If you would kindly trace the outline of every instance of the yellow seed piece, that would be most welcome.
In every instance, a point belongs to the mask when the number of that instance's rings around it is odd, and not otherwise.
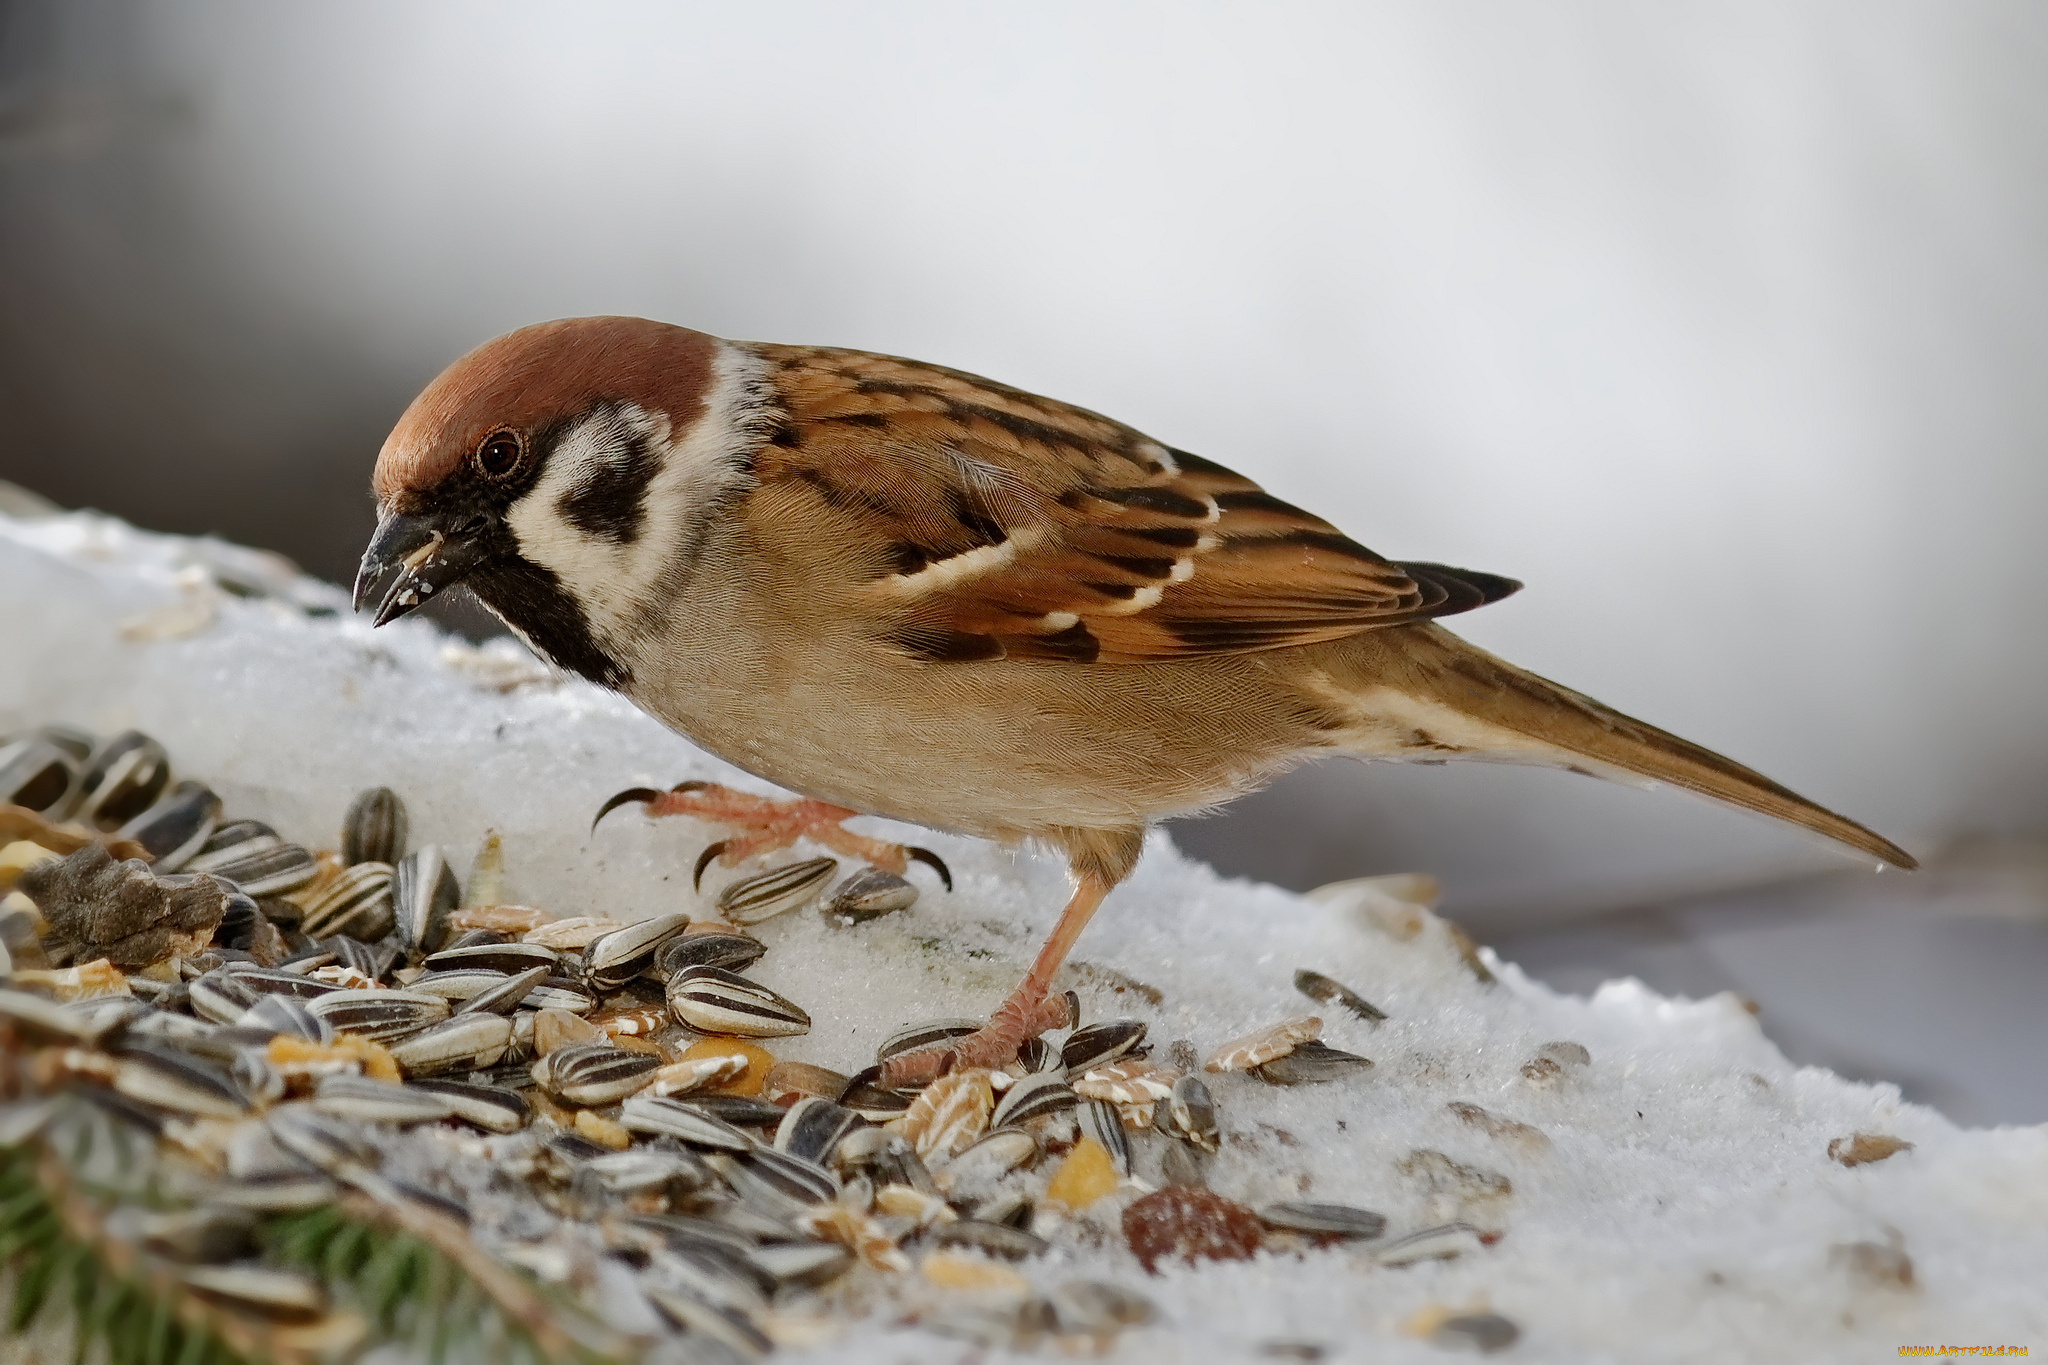
[[[0,848],[0,889],[11,888],[20,873],[30,867],[46,861],[58,860],[61,855],[36,843],[26,840],[18,840]]]
[[[677,1056],[677,1061],[689,1061],[702,1057],[728,1055],[745,1056],[747,1063],[746,1069],[732,1078],[709,1085],[707,1089],[712,1093],[756,1096],[760,1094],[768,1072],[776,1063],[774,1055],[758,1045],[741,1039],[709,1035],[692,1043]]]
[[[576,1044],[607,1043],[611,1041],[602,1029],[570,1012],[556,1009],[545,1009],[537,1012],[534,1024],[533,1047],[537,1056],[545,1056],[560,1048]]]
[[[923,1276],[930,1284],[947,1289],[998,1295],[1019,1300],[1029,1295],[1031,1287],[1029,1281],[1014,1271],[981,1258],[956,1252],[938,1251],[926,1256],[919,1267]]]
[[[315,1078],[354,1066],[363,1075],[374,1079],[398,1082],[401,1078],[398,1066],[387,1050],[377,1043],[352,1034],[340,1033],[328,1046],[284,1035],[273,1036],[266,1050],[267,1059],[289,1079],[296,1075]]]
[[[1083,1137],[1064,1160],[1047,1187],[1046,1198],[1074,1210],[1082,1209],[1109,1194],[1116,1188],[1118,1178],[1113,1161],[1108,1152],[1091,1137]]]
[[[574,1128],[579,1135],[598,1145],[614,1151],[625,1150],[631,1143],[631,1134],[617,1122],[602,1117],[592,1110],[584,1109],[576,1112]]]
[[[928,1194],[906,1185],[892,1184],[884,1186],[875,1192],[874,1209],[887,1216],[913,1218],[920,1226],[957,1221],[958,1216],[943,1198]]]

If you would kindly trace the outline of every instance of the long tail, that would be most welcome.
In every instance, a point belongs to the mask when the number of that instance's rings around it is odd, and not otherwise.
[[[1917,860],[1865,827],[1821,807],[1741,764],[1625,715],[1590,698],[1518,668],[1427,622],[1353,636],[1354,659],[1364,669],[1362,692],[1387,688],[1411,704],[1400,718],[1412,735],[1404,745],[1372,744],[1375,753],[1417,758],[1439,755],[1543,763],[1625,781],[1646,779],[1683,788],[1731,805],[1796,824],[1903,869],[1915,868]]]

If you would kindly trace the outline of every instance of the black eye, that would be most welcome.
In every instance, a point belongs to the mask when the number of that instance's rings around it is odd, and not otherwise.
[[[476,467],[485,477],[501,479],[513,474],[519,466],[522,452],[518,437],[510,431],[501,431],[491,435],[479,446],[475,456]]]

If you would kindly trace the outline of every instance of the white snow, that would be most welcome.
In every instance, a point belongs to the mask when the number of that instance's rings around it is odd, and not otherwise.
[[[1200,1049],[1290,1014],[1321,1013],[1328,1042],[1376,1059],[1366,1078],[1285,1091],[1238,1075],[1211,1079],[1228,1135],[1210,1184],[1252,1205],[1283,1198],[1356,1203],[1384,1213],[1395,1236],[1443,1217],[1397,1160],[1420,1147],[1511,1178],[1513,1194],[1467,1216],[1504,1234],[1479,1255],[1384,1269],[1357,1248],[1145,1274],[1114,1234],[1113,1206],[1091,1220],[1111,1234],[1018,1267],[1042,1290],[1079,1275],[1113,1279],[1151,1295],[1164,1321],[1121,1338],[1118,1360],[1256,1361],[1271,1342],[1321,1342],[1332,1360],[1433,1361],[1445,1351],[1403,1330],[1431,1306],[1505,1313],[1523,1332],[1505,1360],[1867,1360],[1911,1345],[2048,1345],[2048,1127],[1962,1130],[1896,1092],[1789,1065],[1737,999],[1663,1000],[1632,981],[1610,982],[1589,999],[1556,994],[1496,960],[1497,986],[1480,985],[1436,923],[1403,942],[1356,908],[1217,877],[1158,839],[1082,940],[1070,975],[1088,1018],[1142,1017],[1160,1046],[1184,1037]],[[442,842],[463,871],[487,828],[503,834],[509,898],[565,914],[705,909],[727,872],[693,895],[688,870],[710,831],[621,810],[589,830],[601,801],[626,786],[705,778],[772,790],[700,752],[615,696],[547,674],[510,645],[476,651],[411,620],[373,633],[339,593],[253,551],[141,532],[92,513],[0,524],[0,731],[57,720],[105,732],[135,725],[166,743],[180,772],[209,781],[234,814],[262,818],[309,845],[333,845],[343,807],[362,786],[390,784],[409,802],[416,842]],[[959,889],[946,896],[920,871],[924,895],[910,911],[853,929],[794,912],[759,927],[770,952],[751,973],[813,1013],[812,1034],[771,1044],[780,1055],[854,1071],[881,1037],[913,1019],[985,1013],[1014,982],[1066,894],[1056,860],[865,820],[855,827],[929,844],[953,865]],[[795,1358],[851,1362],[957,1360],[974,1348],[897,1325],[888,1308]],[[1376,1028],[1297,995],[1290,978],[1303,965],[1342,980],[1393,1016]],[[1860,1281],[1835,1248],[1860,1241],[1900,1245],[1914,1265],[1910,1289]],[[1543,1042],[1580,1041],[1593,1063],[1550,1091],[1526,1085],[1519,1069]],[[1445,1107],[1462,1100],[1542,1130],[1549,1150],[1534,1153],[1466,1126]],[[1828,1142],[1860,1130],[1903,1137],[1914,1149],[1852,1170],[1828,1159]],[[904,1303],[945,1297],[912,1278]]]

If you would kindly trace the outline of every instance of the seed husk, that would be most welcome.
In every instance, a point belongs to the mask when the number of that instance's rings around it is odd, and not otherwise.
[[[963,1018],[945,1018],[924,1021],[907,1026],[886,1038],[877,1048],[876,1061],[882,1063],[897,1055],[929,1048],[942,1047],[956,1039],[976,1033],[986,1021]]]
[[[1148,1028],[1142,1021],[1125,1019],[1106,1021],[1079,1029],[1069,1036],[1061,1050],[1062,1065],[1071,1073],[1078,1074],[1110,1064],[1130,1054],[1143,1043]]]
[[[1376,1024],[1385,1021],[1389,1016],[1351,989],[1323,974],[1304,968],[1296,971],[1293,978],[1295,987],[1303,994],[1320,1003],[1345,1008],[1360,1019]]]
[[[271,846],[244,852],[248,845],[203,858],[194,858],[185,865],[186,870],[211,874],[233,883],[246,895],[253,897],[280,896],[312,883],[319,874],[319,865],[310,851],[298,845],[276,841],[273,835]]]
[[[725,919],[740,925],[754,924],[809,904],[815,900],[837,870],[837,860],[827,857],[820,857],[770,869],[729,884],[719,894],[715,905]]]
[[[532,1065],[533,1081],[553,1096],[569,1104],[591,1107],[617,1103],[643,1088],[661,1063],[660,1058],[600,1044],[581,1044],[554,1050]]]
[[[918,897],[917,887],[902,877],[871,866],[855,872],[833,889],[820,907],[825,915],[851,923],[862,923],[911,907]]]
[[[1303,1042],[1319,1038],[1322,1021],[1314,1016],[1288,1019],[1220,1045],[1204,1062],[1204,1069],[1212,1073],[1250,1069],[1287,1054]]]
[[[307,1171],[302,1173],[283,1172],[241,1177],[221,1185],[209,1197],[216,1203],[263,1213],[303,1211],[326,1206],[334,1201],[338,1192],[333,1182],[323,1174]]]
[[[222,968],[203,974],[189,984],[188,999],[192,1009],[201,1018],[217,1024],[234,1023],[263,998],[263,993]]]
[[[773,1129],[778,1125],[785,1112],[778,1106],[752,1096],[732,1094],[700,1094],[691,1097],[690,1103],[699,1110],[738,1128]]]
[[[1096,1336],[1112,1333],[1126,1327],[1145,1325],[1157,1319],[1157,1310],[1150,1300],[1134,1291],[1112,1283],[1096,1281],[1070,1281],[1054,1289],[1048,1296],[1060,1329],[1063,1333]]]
[[[34,736],[0,744],[0,803],[59,818],[68,813],[78,793],[80,770],[76,756],[45,738]]]
[[[846,1093],[851,1083],[848,1076],[826,1068],[802,1062],[780,1061],[770,1068],[764,1079],[762,1095],[771,1101],[788,1095],[815,1096],[836,1102]]]
[[[1387,1220],[1379,1213],[1343,1205],[1319,1203],[1281,1202],[1268,1205],[1258,1211],[1260,1218],[1270,1226],[1286,1230],[1346,1239],[1369,1240],[1382,1236]]]
[[[1132,1171],[1131,1152],[1128,1137],[1116,1104],[1101,1100],[1082,1100],[1078,1110],[1082,1134],[1092,1138],[1106,1151],[1117,1174],[1128,1179]]]
[[[518,1003],[520,1007],[532,1010],[556,1010],[574,1014],[584,1014],[596,1009],[599,1003],[597,994],[580,981],[560,976],[546,976],[534,985]]]
[[[448,917],[460,904],[460,886],[441,846],[428,844],[412,852],[395,864],[392,895],[398,933],[415,958],[430,954],[442,947],[448,935]]]
[[[561,971],[561,956],[552,949],[531,943],[484,942],[461,946],[453,946],[426,956],[421,964],[430,972],[479,969],[515,974],[540,966],[553,976]]]
[[[1317,1040],[1309,1040],[1299,1044],[1290,1052],[1252,1068],[1252,1074],[1269,1084],[1282,1085],[1318,1084],[1356,1076],[1372,1068],[1371,1060],[1359,1055],[1328,1047]]]
[[[741,1153],[751,1150],[757,1145],[746,1133],[697,1104],[674,1099],[637,1095],[624,1100],[619,1121],[631,1131],[673,1138],[693,1147]]]
[[[155,1045],[136,1045],[124,1051],[117,1060],[111,1080],[112,1089],[129,1098],[163,1109],[210,1118],[241,1118],[250,1108],[249,1100],[227,1072],[192,1056]]]
[[[1500,1315],[1488,1313],[1460,1315],[1444,1319],[1430,1334],[1432,1344],[1452,1349],[1475,1350],[1481,1353],[1491,1353],[1506,1349],[1519,1338],[1520,1329],[1513,1321]]]
[[[940,1222],[927,1230],[923,1239],[927,1244],[942,1247],[968,1247],[1010,1260],[1021,1260],[1041,1254],[1049,1249],[1050,1243],[1027,1231],[999,1223],[964,1218],[953,1222]]]
[[[691,967],[676,974],[668,981],[668,1007],[678,1022],[701,1033],[727,1034],[746,1038],[792,1036],[808,1033],[812,1020],[801,1008],[773,991],[723,968]]]
[[[262,1029],[274,1035],[281,1034],[321,1044],[330,1044],[335,1034],[331,1023],[312,1012],[303,1000],[282,993],[265,994],[236,1020],[236,1027]]]
[[[1174,1083],[1173,1092],[1167,1103],[1171,1124],[1166,1131],[1212,1155],[1219,1149],[1219,1130],[1214,1100],[1205,1083],[1197,1076],[1190,1074],[1182,1077]]]
[[[344,817],[341,835],[343,857],[348,864],[374,863],[395,864],[405,854],[409,830],[407,812],[403,801],[389,787],[375,787],[362,792],[354,799]]]
[[[805,1096],[792,1104],[774,1136],[773,1144],[777,1149],[813,1163],[824,1164],[847,1133],[868,1123],[860,1115],[831,1101],[814,1096]]]
[[[600,991],[614,990],[652,967],[659,950],[668,939],[683,931],[690,922],[687,914],[676,913],[649,918],[594,939],[584,949],[582,959],[584,979]]]
[[[311,1012],[328,1021],[338,1032],[351,1033],[372,1041],[385,1043],[411,1035],[450,1016],[449,1004],[440,997],[406,991],[377,989],[339,990],[308,1002]]]
[[[1084,1098],[1108,1100],[1118,1104],[1151,1103],[1169,1098],[1180,1075],[1170,1068],[1161,1067],[1141,1058],[1126,1059],[1091,1068],[1072,1084],[1076,1093]]]
[[[855,1258],[846,1249],[835,1244],[822,1242],[800,1242],[750,1247],[742,1253],[747,1261],[779,1284],[788,1284],[815,1287],[828,1282],[852,1267]]]
[[[446,971],[428,971],[411,981],[406,988],[410,991],[438,996],[451,1002],[451,1006],[463,1003],[477,995],[503,985],[510,978],[503,972],[480,968],[462,968]]]

